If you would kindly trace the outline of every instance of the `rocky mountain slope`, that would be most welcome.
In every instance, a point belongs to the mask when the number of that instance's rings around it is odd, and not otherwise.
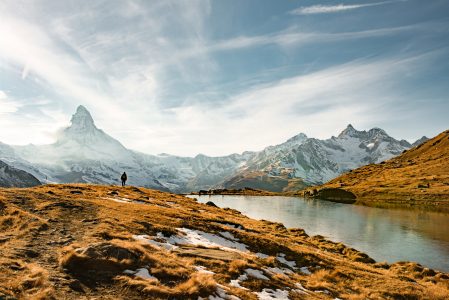
[[[317,188],[339,188],[347,190],[355,194],[358,202],[372,205],[393,204],[401,204],[427,206],[438,209],[449,208],[449,130],[411,149],[394,158],[379,164],[371,164],[346,173]]]
[[[337,137],[333,137],[327,140],[319,140],[300,134],[279,145],[268,147],[259,152],[247,152],[220,157],[211,157],[200,154],[194,157],[182,157],[165,154],[157,155],[148,155],[128,149],[96,126],[92,117],[85,107],[79,106],[71,121],[71,125],[63,130],[54,144],[44,145],[11,146],[0,143],[0,158],[10,165],[32,174],[42,182],[53,183],[65,183],[76,182],[110,184],[117,184],[120,174],[126,170],[130,184],[162,190],[178,192],[187,192],[213,188],[240,188],[249,187],[279,192],[299,189],[312,184],[319,184],[333,178],[346,171],[369,163],[378,162],[392,157],[411,147],[407,141],[399,141],[387,135],[383,130],[376,128],[367,131],[357,131],[350,125]]]
[[[347,171],[367,164],[381,162],[397,155],[413,146],[405,140],[399,141],[391,137],[383,129],[375,128],[368,131],[357,131],[351,124],[337,136],[326,140],[310,138],[303,134],[299,134],[280,145],[269,147],[251,157],[247,163],[234,175],[223,182],[223,187],[230,188],[240,188],[248,185],[257,188],[275,191],[292,191],[308,185],[321,184]]]
[[[0,299],[210,299],[406,299],[446,299],[449,292],[449,275],[423,267],[415,263],[404,262],[392,264],[376,263],[366,255],[342,244],[328,241],[319,236],[308,236],[302,229],[287,229],[282,224],[250,219],[231,209],[225,209],[198,203],[192,199],[173,194],[140,188],[91,185],[47,185],[28,189],[0,189]]]
[[[0,187],[29,187],[36,186],[41,184],[39,180],[32,175],[24,171],[10,166],[2,161],[0,161]]]

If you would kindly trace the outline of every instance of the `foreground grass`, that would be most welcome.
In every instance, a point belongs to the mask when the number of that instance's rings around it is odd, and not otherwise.
[[[449,295],[449,275],[425,268],[415,263],[404,262],[394,264],[376,263],[365,254],[339,243],[330,242],[319,236],[309,237],[302,229],[287,229],[282,224],[250,219],[231,209],[223,209],[198,203],[194,200],[182,196],[134,187],[119,188],[111,186],[77,185],[47,185],[29,189],[0,189],[0,299],[86,299],[90,298],[113,299],[194,299],[216,297],[210,299],[257,299],[269,294],[297,299],[436,299],[447,299]]]

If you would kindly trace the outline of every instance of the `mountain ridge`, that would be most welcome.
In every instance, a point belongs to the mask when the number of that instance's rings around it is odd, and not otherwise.
[[[0,159],[6,159],[11,165],[31,173],[43,182],[65,183],[76,182],[108,184],[117,184],[119,175],[124,171],[128,172],[130,184],[174,192],[187,192],[220,187],[236,188],[245,186],[278,191],[299,189],[311,184],[322,183],[346,170],[380,159],[387,159],[411,147],[410,143],[395,140],[378,127],[367,131],[358,131],[350,124],[339,136],[324,140],[309,138],[301,132],[281,144],[266,147],[261,151],[246,151],[240,154],[236,153],[225,156],[215,157],[199,154],[194,157],[181,157],[168,154],[158,155],[151,155],[128,149],[118,141],[97,127],[89,111],[83,106],[79,106],[71,119],[71,125],[63,130],[55,143],[48,145],[11,146],[0,143]],[[347,152],[349,156],[356,154],[358,161],[341,161],[341,154]],[[252,181],[244,180],[235,185],[236,178],[247,178],[251,172]]]

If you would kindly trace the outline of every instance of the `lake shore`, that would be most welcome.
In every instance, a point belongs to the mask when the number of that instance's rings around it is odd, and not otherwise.
[[[2,231],[0,249],[0,297],[9,297],[35,299],[79,299],[85,297],[140,299],[147,297],[153,299],[197,299],[201,297],[237,297],[241,299],[256,299],[261,295],[276,291],[291,299],[390,298],[400,295],[423,299],[443,299],[449,292],[449,274],[431,269],[412,262],[378,263],[364,253],[341,243],[330,241],[318,235],[310,236],[298,228],[289,228],[278,222],[251,219],[234,209],[214,207],[179,195],[141,188],[75,184],[65,185],[48,185],[25,189],[0,189],[0,224]]]

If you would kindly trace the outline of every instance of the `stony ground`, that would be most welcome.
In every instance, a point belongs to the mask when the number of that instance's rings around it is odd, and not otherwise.
[[[308,236],[302,229],[286,229],[282,224],[250,219],[231,209],[223,209],[203,204],[182,196],[134,187],[121,188],[112,186],[78,185],[49,185],[28,189],[0,189],[0,299],[257,299],[449,299],[449,275],[425,268],[417,264],[405,262],[393,264],[376,263],[366,255],[341,244],[330,242],[319,236]]]

